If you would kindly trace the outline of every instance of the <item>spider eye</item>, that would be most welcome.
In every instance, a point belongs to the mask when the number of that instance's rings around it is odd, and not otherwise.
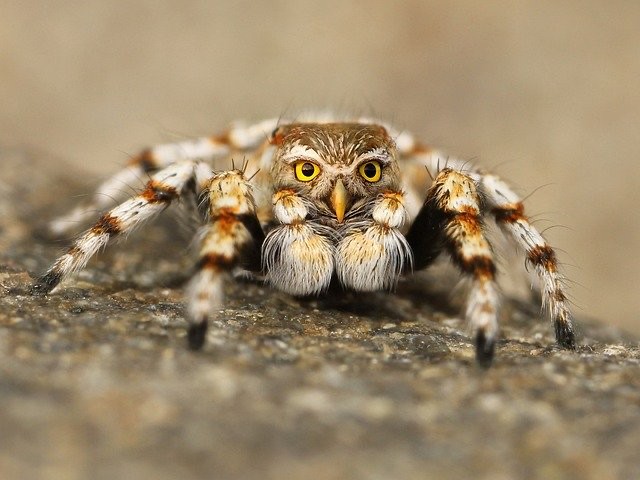
[[[363,164],[359,167],[359,171],[362,177],[369,182],[375,182],[379,181],[381,177],[381,173],[382,169],[380,163],[377,161],[370,161]]]
[[[310,181],[317,176],[320,172],[320,167],[313,163],[306,161],[300,161],[295,164],[295,174],[297,179],[301,181],[306,182]]]

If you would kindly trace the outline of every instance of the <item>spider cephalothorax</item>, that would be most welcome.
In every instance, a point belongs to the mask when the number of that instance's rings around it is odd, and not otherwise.
[[[334,272],[343,286],[357,290],[377,290],[392,287],[405,267],[411,263],[411,250],[399,230],[406,218],[395,146],[385,129],[377,125],[332,123],[328,124],[293,124],[278,128],[271,139],[276,148],[270,177],[275,191],[273,199],[275,217],[280,224],[268,233],[264,246],[263,253],[268,280],[277,287],[290,293],[302,295],[315,294],[327,289]]]
[[[189,342],[192,349],[203,346],[209,317],[217,315],[223,302],[222,283],[238,268],[262,273],[272,286],[295,295],[316,295],[326,290],[334,278],[347,289],[368,291],[393,288],[402,274],[429,266],[442,251],[446,251],[462,273],[472,281],[465,315],[475,333],[477,358],[483,365],[491,362],[496,338],[499,301],[493,252],[485,234],[484,220],[491,217],[526,254],[526,261],[534,267],[542,284],[543,302],[550,312],[559,344],[574,349],[575,339],[570,315],[554,252],[525,216],[521,199],[502,180],[417,143],[410,135],[366,118],[343,123],[332,119],[289,122],[274,119],[248,126],[237,126],[222,135],[154,147],[143,151],[129,166],[101,186],[91,203],[52,223],[52,231],[60,233],[89,217],[89,212],[109,206],[107,199],[122,198],[122,183],[131,183],[143,173],[152,176],[140,194],[105,212],[33,286],[34,293],[48,294],[64,277],[84,267],[89,259],[113,238],[127,232],[181,198],[201,198],[206,212],[196,272],[188,286]],[[224,170],[236,154],[248,157],[242,169]],[[247,179],[246,167],[254,161],[261,171]]]

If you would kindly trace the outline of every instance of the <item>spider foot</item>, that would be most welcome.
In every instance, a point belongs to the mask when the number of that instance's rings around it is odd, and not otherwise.
[[[35,281],[31,286],[29,291],[31,295],[38,296],[42,296],[47,294],[53,290],[58,284],[61,280],[62,276],[60,272],[52,271],[42,276]]]
[[[571,324],[569,323],[557,321],[555,324],[555,330],[556,340],[559,345],[563,348],[570,350],[575,350],[577,346],[576,344],[575,333]]]
[[[495,339],[486,337],[485,331],[479,330],[476,335],[476,358],[478,365],[484,368],[489,368],[493,361],[495,350]]]
[[[189,349],[195,351],[202,349],[205,342],[207,329],[208,325],[207,319],[202,320],[202,321],[195,323],[189,325],[188,330],[187,336],[188,344]]]

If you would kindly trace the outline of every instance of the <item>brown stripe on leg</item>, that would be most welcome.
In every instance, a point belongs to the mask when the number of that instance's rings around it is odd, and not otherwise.
[[[142,192],[118,205],[102,215],[85,233],[78,237],[66,253],[58,258],[44,275],[33,284],[31,291],[35,294],[45,294],[51,291],[67,276],[85,267],[90,258],[107,245],[110,240],[117,236],[130,232],[135,228],[164,210],[170,202],[178,197],[183,190],[193,179],[195,164],[191,162],[183,162],[168,167],[156,173],[146,185]]]
[[[524,212],[524,206],[520,201],[493,207],[492,211],[499,226],[511,236],[521,248],[525,250],[527,264],[533,266],[542,284],[543,306],[549,310],[553,324],[557,343],[564,348],[575,349],[576,345],[575,333],[566,295],[563,286],[563,278],[558,269],[558,262],[556,253],[537,230],[530,223]]]
[[[230,273],[237,267],[250,268],[260,268],[260,251],[264,236],[255,212],[255,204],[251,195],[250,187],[239,171],[215,174],[208,188],[209,221],[202,239],[200,250],[200,257],[196,265],[195,273],[188,287],[189,328],[187,333],[188,347],[193,350],[198,350],[204,345],[209,317],[213,311],[221,307],[223,300],[223,283],[230,277]]]
[[[152,179],[146,185],[144,191],[139,195],[145,200],[150,203],[159,203],[163,202],[168,203],[177,198],[178,192],[176,188],[165,184],[161,181]]]
[[[493,360],[497,335],[498,295],[495,281],[496,267],[492,258],[485,253],[471,256],[464,256],[464,242],[467,237],[463,236],[456,238],[452,238],[447,241],[447,248],[454,262],[464,274],[472,278],[472,283],[467,302],[466,317],[475,331],[476,359],[479,365],[486,368],[490,366]],[[481,243],[486,245],[488,251],[490,251],[489,246],[483,236]],[[450,221],[454,224],[458,220],[454,217]]]
[[[92,255],[92,252],[87,253],[84,249],[94,241],[98,239],[101,244],[105,243],[111,238],[120,234],[122,230],[121,221],[109,213],[104,213],[93,226],[68,249],[66,253],[60,257],[58,259],[45,274],[38,278],[31,287],[30,291],[32,295],[44,295],[49,293],[60,283],[67,273],[76,269],[71,266],[83,263],[83,257]]]
[[[555,252],[549,245],[540,245],[540,246],[536,246],[527,252],[527,261],[535,267],[539,266],[550,272],[557,272],[557,261]],[[562,295],[562,301],[566,298]]]
[[[414,253],[416,264],[422,266],[432,261],[443,248],[447,250],[454,263],[464,275],[472,280],[465,316],[475,333],[476,359],[481,366],[489,366],[493,359],[498,329],[497,321],[499,298],[498,290],[495,281],[496,269],[491,248],[486,238],[481,220],[480,198],[477,192],[475,183],[470,177],[458,171],[446,168],[439,172],[427,195],[426,200],[407,236]]]
[[[91,227],[90,232],[96,235],[105,235],[114,236],[120,234],[122,230],[121,224],[119,219],[113,216],[109,213],[104,213],[98,220],[95,225]],[[67,253],[73,253],[78,247],[74,245],[69,250]]]
[[[454,170],[444,169],[435,180],[437,202],[436,203],[445,216],[444,237],[445,246],[454,262],[462,272],[473,280],[467,302],[466,317],[475,332],[476,358],[480,365],[486,367],[490,365],[493,359],[498,331],[497,319],[499,298],[497,287],[495,283],[496,269],[490,244],[486,238],[481,220],[480,200],[474,181],[466,175]]]
[[[543,307],[548,310],[553,323],[557,342],[565,348],[574,349],[576,345],[575,334],[572,323],[571,315],[564,290],[564,277],[559,271],[556,255],[545,239],[531,223],[525,214],[522,199],[515,193],[511,187],[494,174],[482,174],[479,178],[481,189],[489,207],[495,218],[496,222],[510,239],[514,243],[525,252],[527,263],[533,266],[541,284]]]
[[[159,164],[153,153],[152,148],[144,148],[139,154],[130,159],[129,165],[135,166],[139,166],[143,173],[150,173],[154,172],[159,168]]]
[[[571,349],[576,349],[576,343],[575,333],[567,305],[568,300],[562,288],[560,279],[558,279],[558,266],[555,252],[549,245],[543,245],[532,248],[527,254],[527,261],[538,271],[544,272],[542,275],[548,276],[553,278],[553,286],[545,286],[544,293],[546,305],[551,311],[556,339],[557,343],[564,348]]]
[[[494,207],[491,211],[495,218],[497,223],[504,223],[502,222],[512,223],[525,218],[524,213],[524,205],[520,202],[514,204],[502,205],[498,207]]]

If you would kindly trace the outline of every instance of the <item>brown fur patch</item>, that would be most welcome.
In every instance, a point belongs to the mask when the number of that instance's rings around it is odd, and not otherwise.
[[[458,262],[462,269],[472,274],[476,279],[487,280],[492,280],[495,278],[496,270],[496,266],[491,258],[483,256],[476,256],[468,259],[457,257]]]
[[[209,137],[212,142],[217,144],[221,144],[229,146],[233,145],[232,144],[232,142],[228,131],[220,134],[213,135]]]
[[[284,136],[283,129],[281,128],[277,128],[273,133],[269,140],[269,142],[273,145],[277,146],[281,146],[282,145],[284,140]]]
[[[231,235],[236,225],[240,223],[235,213],[229,209],[221,209],[216,216],[211,218],[211,223],[215,223],[217,231],[221,234]]]
[[[292,189],[288,188],[284,188],[275,192],[273,196],[273,203],[276,203],[282,199],[289,196],[294,196],[296,195],[296,191]]]
[[[84,253],[77,245],[73,245],[68,249],[66,253],[75,257],[81,255],[85,254]]]
[[[168,186],[156,180],[150,180],[141,195],[146,201],[150,203],[169,202],[176,198],[178,194],[177,190],[173,187]]]
[[[555,253],[551,247],[547,245],[542,246],[536,246],[527,252],[527,257],[528,261],[535,266],[541,266],[550,272],[555,272],[557,268],[557,262]]]
[[[157,162],[154,156],[153,152],[151,148],[146,148],[140,152],[137,156],[133,157],[130,162],[130,165],[138,165],[142,168],[145,173],[148,173],[154,171],[158,168]]]
[[[211,253],[206,255],[202,257],[198,263],[197,268],[200,269],[207,269],[215,271],[227,271],[231,269],[235,264],[234,258],[225,256],[224,255]]]
[[[566,296],[562,290],[560,289],[556,289],[552,294],[553,299],[557,302],[560,303],[566,301]]]
[[[526,218],[524,215],[524,206],[521,202],[513,205],[493,208],[492,212],[495,217],[497,222],[514,223],[520,220],[525,220]]]
[[[475,210],[470,211],[464,211],[455,215],[455,222],[459,224],[461,230],[460,233],[466,236],[475,236],[482,235],[482,227],[477,214]]]
[[[112,216],[108,212],[107,214],[102,215],[96,224],[90,230],[93,234],[97,235],[101,235],[106,234],[111,236],[116,235],[120,233],[122,229],[121,228],[120,222],[117,218]]]
[[[297,123],[281,126],[274,134],[271,141],[274,145],[280,146],[286,149],[298,144],[305,146],[316,152],[324,159],[331,164],[351,164],[362,155],[375,149],[381,148],[393,155],[395,151],[395,144],[384,127],[380,125],[353,123],[338,123],[317,124],[313,123]]]
[[[410,155],[415,155],[428,154],[432,152],[433,148],[425,144],[419,143],[416,142],[411,152],[410,151]]]

